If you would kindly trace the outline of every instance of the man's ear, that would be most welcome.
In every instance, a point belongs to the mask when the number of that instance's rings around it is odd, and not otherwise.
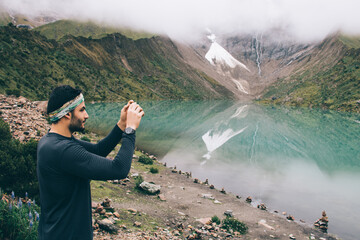
[[[67,118],[67,119],[71,119],[71,112],[69,112],[65,115],[63,116]]]

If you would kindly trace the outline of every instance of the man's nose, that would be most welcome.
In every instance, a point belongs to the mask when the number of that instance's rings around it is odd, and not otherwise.
[[[85,110],[85,119],[88,119],[89,117],[89,116]]]

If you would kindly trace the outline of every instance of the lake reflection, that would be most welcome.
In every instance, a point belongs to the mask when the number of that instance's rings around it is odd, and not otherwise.
[[[329,217],[329,232],[335,233],[344,239],[356,239],[360,234],[359,221],[360,177],[360,119],[360,115],[315,110],[266,107],[250,104],[236,103],[228,101],[191,101],[187,102],[174,101],[142,102],[141,104],[146,113],[137,132],[137,146],[141,149],[155,154],[170,166],[176,165],[178,169],[192,172],[194,176],[203,180],[207,179],[218,188],[225,187],[225,189],[243,197],[252,196],[256,204],[263,202],[272,210],[285,211],[295,216],[296,220],[303,219],[310,225],[321,216],[322,210],[326,210]],[[114,126],[118,119],[120,110],[125,103],[90,104],[87,107],[90,117],[86,126],[106,134]]]

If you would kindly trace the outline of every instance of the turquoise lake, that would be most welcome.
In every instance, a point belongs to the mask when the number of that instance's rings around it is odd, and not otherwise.
[[[312,225],[320,217],[324,209],[329,217],[329,232],[336,234],[343,239],[360,239],[360,115],[310,109],[261,106],[230,101],[156,101],[140,103],[146,113],[137,132],[136,144],[138,148],[158,156],[159,160],[184,171],[192,172],[193,177],[203,181],[207,179],[218,188],[222,188],[244,198],[250,196],[254,199],[253,206],[263,202],[272,211],[286,212],[294,216],[296,221],[304,220],[306,225]],[[125,103],[99,103],[86,105],[90,117],[87,122],[86,128],[105,134],[109,132],[119,119],[120,110]]]

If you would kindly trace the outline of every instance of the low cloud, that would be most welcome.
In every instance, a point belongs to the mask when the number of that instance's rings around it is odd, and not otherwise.
[[[284,30],[292,36],[301,41],[308,41],[319,40],[336,31],[342,31],[348,34],[360,35],[360,16],[358,12],[360,8],[360,1],[356,0],[227,0],[220,1],[210,0],[132,0],[128,1],[118,0],[22,0],[2,0],[2,4],[7,8],[26,15],[36,15],[48,12],[55,13],[64,18],[83,20],[90,20],[115,26],[129,27],[135,29],[166,35],[179,40],[190,40],[195,39],[204,33],[206,29],[210,29],[217,34],[235,34],[258,33],[276,30]]]

